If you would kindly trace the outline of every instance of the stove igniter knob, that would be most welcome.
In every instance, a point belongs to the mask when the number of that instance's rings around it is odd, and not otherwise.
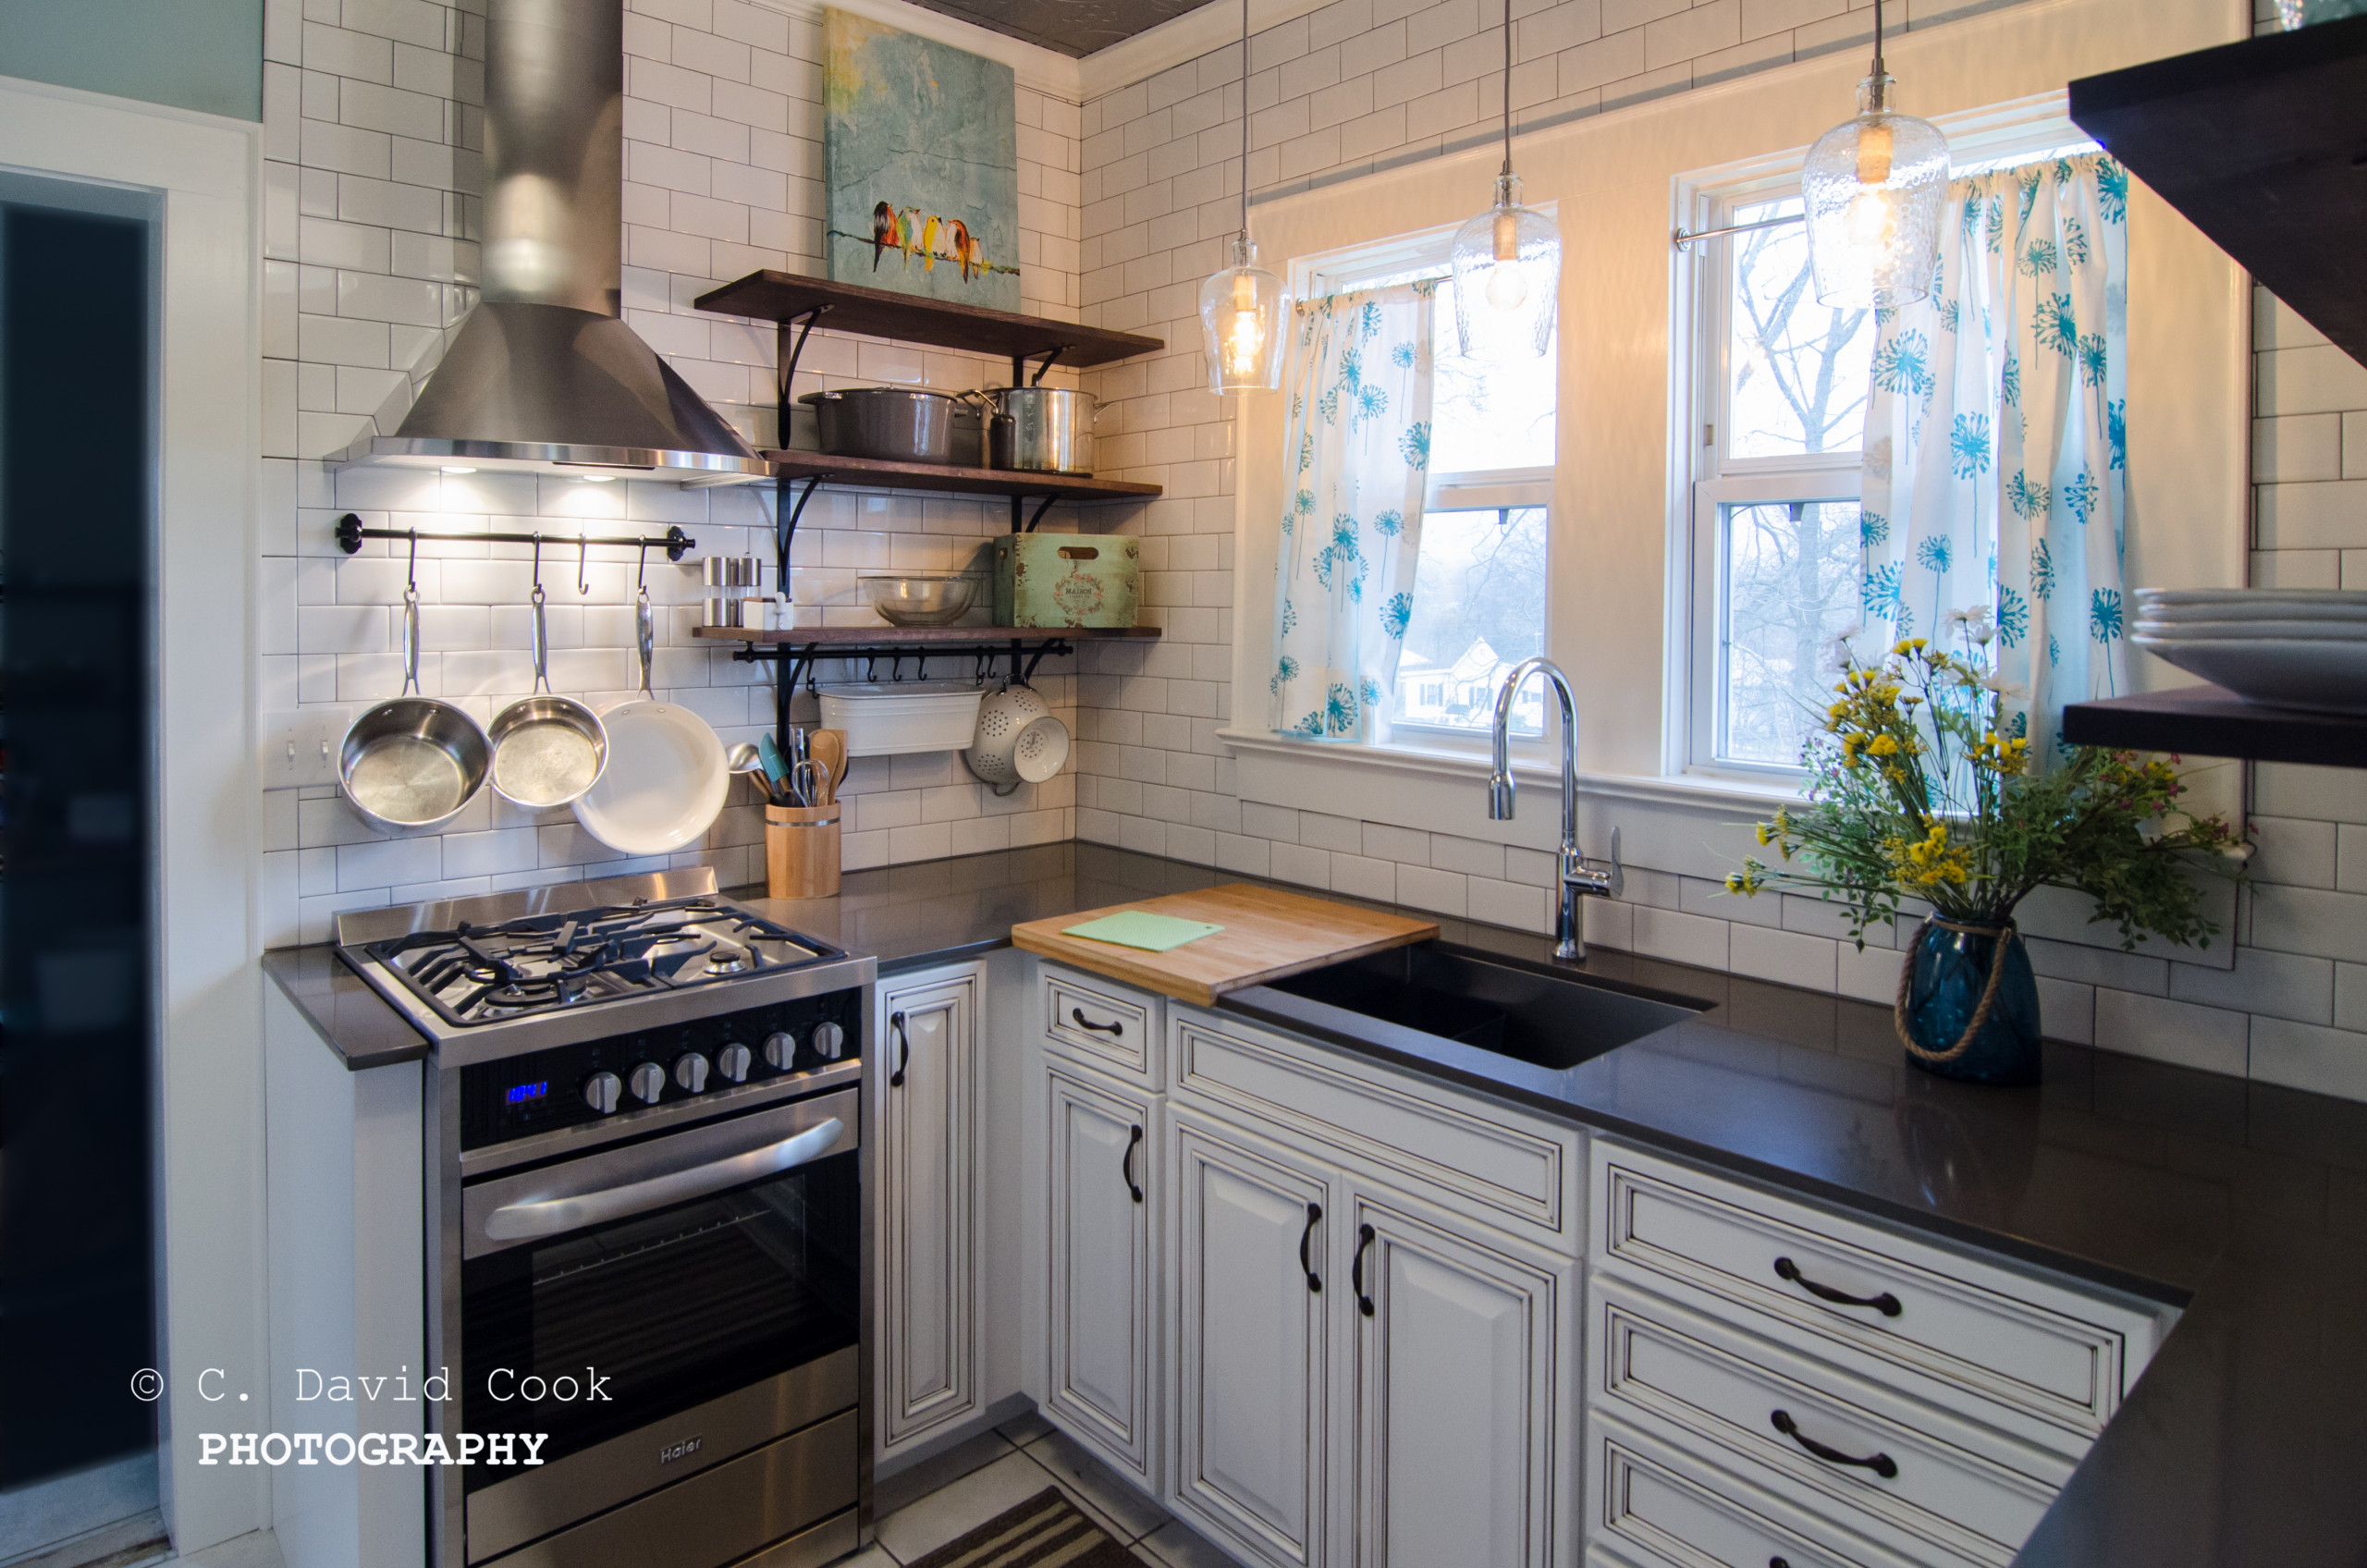
[[[843,1040],[843,1029],[835,1022],[825,1021],[816,1024],[812,1036],[812,1043],[816,1052],[825,1059],[834,1060],[840,1057]]]
[[[704,1091],[709,1070],[708,1060],[702,1054],[693,1050],[678,1058],[673,1064],[672,1072],[674,1080],[682,1089],[694,1094]]]
[[[796,1049],[796,1042],[793,1035],[786,1032],[777,1032],[767,1036],[764,1043],[764,1051],[767,1061],[777,1070],[786,1072],[791,1070]]]
[[[723,1078],[733,1084],[744,1083],[752,1067],[753,1054],[745,1045],[732,1043],[725,1046],[717,1053],[716,1069]]]
[[[607,1116],[616,1110],[623,1086],[617,1074],[602,1070],[591,1075],[583,1084],[583,1094],[585,1103],[597,1113]]]
[[[629,1081],[629,1086],[635,1096],[646,1104],[656,1103],[663,1094],[667,1076],[665,1071],[656,1063],[644,1061],[633,1067]]]

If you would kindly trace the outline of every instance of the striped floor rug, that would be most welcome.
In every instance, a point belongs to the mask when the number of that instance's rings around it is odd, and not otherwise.
[[[913,1564],[911,1568],[1144,1568],[1143,1562],[1104,1532],[1055,1488],[1049,1488]]]

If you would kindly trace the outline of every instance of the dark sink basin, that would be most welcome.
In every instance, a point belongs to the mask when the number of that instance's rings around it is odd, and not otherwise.
[[[1551,1070],[1567,1069],[1705,1011],[1709,1002],[1530,967],[1436,942],[1391,950],[1268,983],[1271,988],[1382,1022],[1460,1042]]]

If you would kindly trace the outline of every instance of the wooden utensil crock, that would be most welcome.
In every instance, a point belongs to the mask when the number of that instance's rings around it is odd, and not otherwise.
[[[768,896],[777,899],[807,899],[834,897],[840,892],[840,807],[834,803],[814,807],[766,805],[766,847]]]

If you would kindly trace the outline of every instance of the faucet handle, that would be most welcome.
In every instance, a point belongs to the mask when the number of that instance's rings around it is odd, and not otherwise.
[[[1621,831],[1616,826],[1611,831],[1610,849],[1610,868],[1606,884],[1607,896],[1615,900],[1624,897],[1624,869],[1621,857]]]

